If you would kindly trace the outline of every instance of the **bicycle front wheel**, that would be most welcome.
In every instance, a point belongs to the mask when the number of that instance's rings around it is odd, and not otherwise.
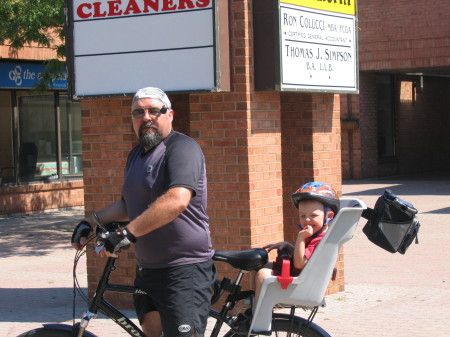
[[[74,336],[72,332],[73,328],[77,329],[77,326],[73,327],[63,324],[52,324],[50,325],[31,330],[21,334],[16,337],[70,337]],[[82,337],[97,337],[89,332],[85,331]]]
[[[294,316],[291,319],[291,316],[287,314],[274,314],[272,325],[272,334],[269,336],[284,337],[331,337],[326,331],[316,324],[308,321],[302,317]],[[242,337],[242,335],[238,334],[227,325],[224,323],[217,337]],[[210,312],[208,324],[211,328],[206,332],[205,336],[210,336],[215,325],[218,319],[218,313]],[[257,336],[253,332],[251,336]]]

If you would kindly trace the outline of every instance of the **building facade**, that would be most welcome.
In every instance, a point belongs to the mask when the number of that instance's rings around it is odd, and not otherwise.
[[[206,158],[209,186],[208,205],[214,248],[219,249],[240,250],[282,240],[294,241],[298,215],[290,201],[290,194],[308,180],[324,181],[340,192],[342,179],[354,179],[446,169],[450,167],[449,111],[450,99],[450,27],[445,16],[450,10],[450,2],[394,1],[358,0],[359,32],[359,94],[343,94],[261,91],[255,89],[254,72],[253,0],[229,0],[230,68],[231,91],[227,92],[169,94],[175,113],[174,128],[194,138],[201,146]],[[80,103],[71,103],[62,114],[65,98],[63,89],[41,94],[9,88],[0,88],[0,112],[2,145],[0,158],[5,176],[0,191],[1,213],[13,213],[44,209],[84,205],[87,212],[101,208],[120,197],[123,171],[128,153],[136,143],[130,120],[131,97],[84,98]],[[20,144],[28,143],[27,130],[36,135],[38,154],[33,179],[20,175]],[[22,115],[33,115],[41,95],[48,114],[55,116],[40,128],[54,125],[52,141],[37,128],[41,120],[20,121]],[[26,49],[13,57],[1,46],[2,62],[37,62],[53,57],[43,50]],[[130,249],[119,260],[114,282],[131,284],[134,276],[134,254]],[[91,250],[88,254],[88,289],[93,292],[103,265]],[[338,278],[330,284],[329,292],[343,290],[343,253],[337,264]],[[129,296],[115,295],[114,302],[127,307],[131,304]],[[70,137],[56,130],[64,124],[71,125]],[[58,115],[78,116],[63,123]],[[6,175],[8,167],[13,167],[13,174]],[[45,159],[39,160],[39,153],[45,154]],[[221,272],[229,272],[223,265]]]
[[[1,144],[0,151],[0,214],[20,213],[67,207],[80,206],[84,205],[84,197],[82,176],[81,135],[81,115],[80,104],[67,100],[67,79],[63,78],[54,82],[53,90],[43,92],[34,90],[45,67],[44,61],[56,57],[54,50],[31,45],[17,51],[8,45],[0,46],[0,140]]]
[[[422,1],[416,0],[380,1],[358,0],[359,29],[359,43],[360,91],[359,95],[342,95],[341,100],[342,154],[342,169],[343,179],[359,179],[373,177],[418,173],[427,171],[446,170],[450,168],[450,78],[450,25],[448,21],[450,2]]]

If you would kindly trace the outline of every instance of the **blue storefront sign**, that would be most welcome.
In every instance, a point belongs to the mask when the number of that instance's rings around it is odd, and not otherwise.
[[[17,89],[33,89],[42,77],[42,73],[46,71],[46,66],[42,64],[20,63],[0,63],[0,88]],[[53,89],[67,89],[67,72],[65,72],[57,77],[53,82]]]

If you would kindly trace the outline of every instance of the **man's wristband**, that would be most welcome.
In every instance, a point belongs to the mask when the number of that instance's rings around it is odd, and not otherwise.
[[[134,243],[136,242],[136,238],[127,227],[124,227],[122,234],[123,233],[128,238],[130,242]]]

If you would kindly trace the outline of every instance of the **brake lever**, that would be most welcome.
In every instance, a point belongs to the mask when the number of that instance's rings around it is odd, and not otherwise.
[[[95,222],[96,222],[97,226],[101,228],[100,229],[104,232],[108,232],[108,231],[101,223],[100,219],[95,211],[93,211],[92,214],[93,217]]]
[[[102,232],[98,234],[98,238],[96,242],[97,246],[94,248],[97,254],[100,254],[104,247],[104,240],[102,239],[106,239],[109,234],[109,231],[103,226],[99,217],[95,211],[93,211],[92,214],[93,218],[97,225],[101,230]]]

